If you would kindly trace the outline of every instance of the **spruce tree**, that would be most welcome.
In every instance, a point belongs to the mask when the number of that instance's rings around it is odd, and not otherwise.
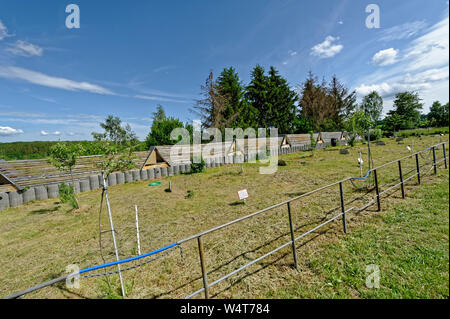
[[[269,127],[274,127],[278,128],[278,133],[292,133],[294,130],[294,126],[297,106],[295,104],[298,98],[296,93],[292,91],[287,82],[287,80],[280,76],[277,70],[272,66],[269,71],[268,82],[268,92],[267,97],[268,113],[268,121],[267,123]]]

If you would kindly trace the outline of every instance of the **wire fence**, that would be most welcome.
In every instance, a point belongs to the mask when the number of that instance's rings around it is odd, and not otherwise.
[[[449,142],[445,141],[423,150],[370,169],[364,177],[349,177],[316,189],[231,221],[191,236],[159,249],[137,256],[83,269],[76,273],[63,276],[11,295],[5,298],[9,299],[20,298],[26,294],[74,277],[84,278],[111,275],[120,271],[113,271],[100,273],[81,275],[93,271],[142,259],[140,263],[121,270],[125,271],[135,269],[168,255],[172,251],[178,248],[183,258],[183,251],[181,245],[188,242],[197,241],[203,287],[186,296],[187,300],[204,292],[205,299],[210,297],[209,289],[214,286],[262,260],[289,246],[291,247],[294,267],[298,269],[296,242],[332,222],[341,219],[344,233],[347,233],[347,214],[351,212],[360,212],[376,204],[377,211],[381,211],[381,197],[391,191],[399,187],[403,198],[405,198],[405,184],[409,181],[416,178],[419,185],[421,184],[421,178],[433,171],[436,175],[438,166],[443,162],[446,170],[448,166],[448,162],[445,145]],[[284,206],[287,208],[290,240],[287,242],[240,267],[211,282],[208,281],[208,275],[203,238],[207,235],[256,216],[273,211]],[[291,203],[336,186],[339,188],[340,203],[329,212],[339,211],[339,213],[300,235],[295,235]],[[347,201],[344,195],[344,183],[350,182],[354,185],[353,180],[365,180],[373,178],[373,188],[370,184],[365,194]],[[354,206],[355,202],[364,200],[365,196],[375,193],[360,207]],[[436,152],[442,145],[442,158],[438,159]],[[393,166],[398,166],[394,171],[386,171]],[[409,164],[406,171],[402,164]],[[382,176],[378,173],[382,170],[386,174]],[[420,159],[427,161],[421,164]],[[431,164],[430,169],[424,168]],[[408,163],[409,159],[414,163]],[[350,203],[351,208],[347,208]]]

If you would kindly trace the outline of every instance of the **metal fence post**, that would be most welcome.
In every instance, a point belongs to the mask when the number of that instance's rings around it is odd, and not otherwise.
[[[379,190],[377,174],[377,170],[374,170],[374,177],[376,190],[377,202],[377,210],[380,211],[381,211],[380,197]]]
[[[201,266],[203,281],[205,292],[205,299],[209,299],[208,283],[207,278],[206,267],[204,258],[204,254],[203,243],[200,235],[199,237],[197,237]]]
[[[446,143],[442,144],[443,148],[443,152],[444,158],[445,169],[447,169],[447,164],[446,151],[445,144]]]
[[[402,171],[401,160],[398,161],[399,174],[401,186],[402,198],[405,199],[405,195],[403,179]]]
[[[292,246],[293,256],[294,262],[294,266],[298,271],[298,265],[296,252],[295,241],[294,229],[293,226],[291,212],[291,207],[290,202],[287,203],[288,211],[289,223],[291,236]]]
[[[419,161],[418,154],[415,155],[416,159],[416,166],[417,174],[418,182],[419,186],[421,184],[420,177],[420,170]]]
[[[435,147],[432,148],[433,152],[433,165],[434,173],[436,176],[437,172],[436,157],[436,152]]]
[[[346,220],[346,216],[344,203],[343,186],[342,182],[339,183],[340,197],[341,203],[342,215],[343,227],[344,233],[347,233]]]

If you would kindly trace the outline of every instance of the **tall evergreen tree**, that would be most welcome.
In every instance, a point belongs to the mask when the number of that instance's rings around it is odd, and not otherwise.
[[[339,81],[335,75],[334,75],[329,85],[328,90],[328,95],[330,104],[329,108],[331,112],[331,117],[335,124],[335,129],[343,129],[345,120],[349,118],[355,109],[356,107],[356,92],[354,91],[349,93],[347,88]]]
[[[255,127],[268,127],[269,121],[269,107],[267,103],[267,99],[268,87],[269,84],[263,66],[257,65],[253,70],[251,74],[251,80],[249,84],[246,88],[245,96],[252,108],[252,110],[255,115]]]
[[[272,66],[269,71],[268,82],[267,104],[268,106],[268,126],[278,128],[278,133],[292,133],[294,129],[294,125],[297,108],[295,104],[298,98],[297,94],[289,87],[287,80],[280,76],[277,70]]]
[[[234,128],[238,127],[245,128],[249,126],[248,119],[246,116],[246,102],[244,98],[244,89],[239,79],[240,78],[232,66],[224,69],[216,81],[217,89],[220,94],[225,97],[225,106],[223,111],[223,115],[225,119],[229,120],[229,127]]]

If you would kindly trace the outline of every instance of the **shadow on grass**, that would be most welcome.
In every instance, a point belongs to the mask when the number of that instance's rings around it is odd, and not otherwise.
[[[43,209],[34,210],[29,213],[31,215],[38,215],[50,213],[57,211],[60,207],[60,205],[54,207],[53,208]]]
[[[246,204],[242,201],[235,201],[237,202],[230,203],[229,206],[237,206],[244,205]]]
[[[212,270],[208,271],[207,275],[209,276],[220,270],[233,262],[239,258],[244,258],[249,261],[255,260],[251,258],[248,255],[268,246],[280,239],[289,236],[291,232],[286,232],[272,239],[253,249],[245,251],[245,252],[235,257]],[[283,254],[276,259],[270,262],[258,262],[259,267],[254,271],[244,274],[235,280],[227,287],[210,296],[212,297],[216,297],[232,288],[232,287],[241,282],[246,278],[253,275],[270,266],[275,264],[287,256],[292,255],[292,250]],[[327,229],[317,230],[310,234],[312,237],[296,245],[296,250],[305,246],[317,238],[330,232],[338,230],[342,227],[340,223],[330,224],[331,225]],[[297,232],[303,229],[306,233],[305,227],[314,225],[314,226],[324,222],[329,219],[329,214],[330,214],[340,209],[340,205],[324,213],[324,217],[317,221],[301,225],[294,228],[294,232]],[[175,292],[192,284],[197,281],[202,279],[202,276],[199,276],[171,290],[151,297],[155,299],[160,297],[167,296]],[[376,202],[372,203],[374,204],[362,211],[358,211],[351,217],[347,215],[347,222],[354,220],[364,211],[372,213],[377,213]],[[374,189],[366,190],[364,195],[354,198],[345,204],[347,205],[363,199],[365,195],[367,195],[374,191]],[[384,198],[391,197],[400,190],[395,189],[385,195]],[[296,196],[301,195],[300,193],[290,194]],[[293,267],[293,264],[289,263],[289,265]]]

